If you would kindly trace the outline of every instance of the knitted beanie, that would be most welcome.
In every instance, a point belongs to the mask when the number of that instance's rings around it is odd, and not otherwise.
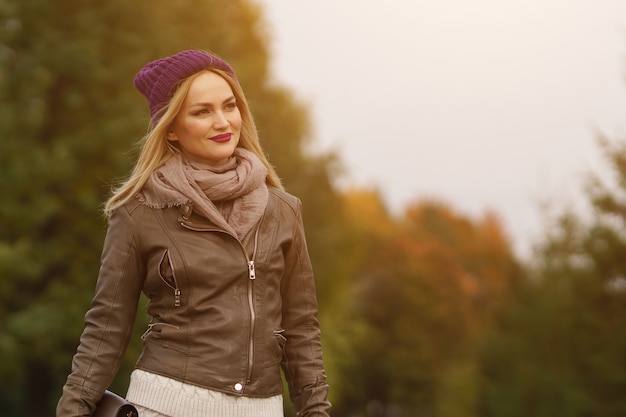
[[[186,50],[171,56],[150,62],[143,67],[134,77],[134,87],[148,99],[150,115],[154,127],[162,115],[162,111],[168,104],[180,82],[199,71],[208,68],[217,68],[225,71],[234,77],[237,77],[229,64],[217,57],[206,52],[197,50]]]

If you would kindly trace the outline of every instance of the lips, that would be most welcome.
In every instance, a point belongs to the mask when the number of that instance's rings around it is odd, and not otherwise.
[[[226,134],[222,134],[214,136],[210,138],[209,139],[215,142],[221,143],[226,142],[227,142],[231,139],[232,135],[232,133],[224,133]]]

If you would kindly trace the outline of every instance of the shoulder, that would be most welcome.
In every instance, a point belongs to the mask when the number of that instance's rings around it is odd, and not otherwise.
[[[301,211],[301,207],[302,205],[300,199],[282,189],[274,187],[268,187],[269,189],[270,201],[272,201],[283,209],[287,209],[297,214]]]
[[[142,205],[140,200],[136,196],[127,202],[113,210],[112,216],[119,215],[127,216],[131,217]]]
[[[152,209],[142,203],[140,199],[136,197],[130,199],[129,201],[118,207],[113,210],[110,215],[109,220],[110,221],[117,218],[118,219],[123,218],[133,222],[146,216],[148,211],[152,211]]]

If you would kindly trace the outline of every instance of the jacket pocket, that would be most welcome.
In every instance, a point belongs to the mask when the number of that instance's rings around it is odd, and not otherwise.
[[[141,335],[141,340],[145,342],[146,339],[149,335],[154,334],[160,334],[161,330],[160,326],[168,327],[166,326],[168,326],[177,330],[179,329],[179,327],[175,325],[167,323],[156,322],[154,323],[149,323],[147,328],[145,332]]]
[[[163,254],[160,262],[158,271],[160,279],[173,291],[174,299],[174,306],[179,307],[181,304],[181,294],[176,277],[173,266],[169,249],[166,249]]]
[[[285,345],[287,341],[286,337],[284,335],[285,329],[278,329],[273,331],[273,336],[274,342],[271,347],[268,353],[268,365],[271,366],[277,364],[281,362],[284,356]]]

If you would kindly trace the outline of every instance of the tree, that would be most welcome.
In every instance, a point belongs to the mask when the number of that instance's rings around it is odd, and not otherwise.
[[[485,377],[482,389],[481,416],[540,416],[557,415],[566,417],[591,416],[606,417],[626,414],[626,403],[623,393],[626,388],[626,287],[626,234],[626,144],[602,140],[600,144],[613,177],[609,181],[592,174],[587,189],[587,198],[593,210],[592,219],[585,220],[571,211],[563,213],[538,246],[537,252],[538,264],[531,279],[520,284],[485,346],[482,367]]]
[[[473,221],[456,213],[444,204],[433,201],[421,201],[410,205],[401,219],[390,218],[376,193],[351,193],[346,198],[347,218],[352,219],[355,255],[352,301],[343,321],[350,324],[343,329],[344,339],[341,370],[346,375],[353,375],[350,384],[339,388],[342,392],[341,402],[337,404],[339,412],[362,413],[367,406],[374,415],[392,415],[403,412],[413,415],[417,413],[433,414],[438,407],[437,399],[443,389],[442,378],[453,379],[443,371],[471,360],[477,336],[499,304],[489,300],[499,298],[507,284],[518,272],[518,266],[496,218],[488,214],[483,221]]]
[[[0,3],[0,190],[4,198],[0,210],[0,372],[0,405],[3,415],[50,415],[60,394],[83,325],[82,318],[92,296],[106,224],[99,212],[112,184],[127,174],[134,156],[127,153],[143,134],[149,120],[144,99],[131,86],[133,75],[145,62],[189,48],[211,49],[232,63],[253,107],[262,139],[286,184],[303,193],[321,183],[326,186],[316,190],[316,199],[332,201],[335,192],[329,178],[329,158],[307,156],[304,151],[308,121],[305,108],[287,91],[269,83],[267,35],[259,6],[244,0],[126,2],[119,0],[57,0],[8,0]],[[114,388],[122,390],[140,345],[133,342]],[[319,215],[308,217],[308,230],[324,230],[329,216]],[[313,242],[316,262],[332,257],[321,243]],[[143,314],[137,324],[137,333],[144,324]]]

